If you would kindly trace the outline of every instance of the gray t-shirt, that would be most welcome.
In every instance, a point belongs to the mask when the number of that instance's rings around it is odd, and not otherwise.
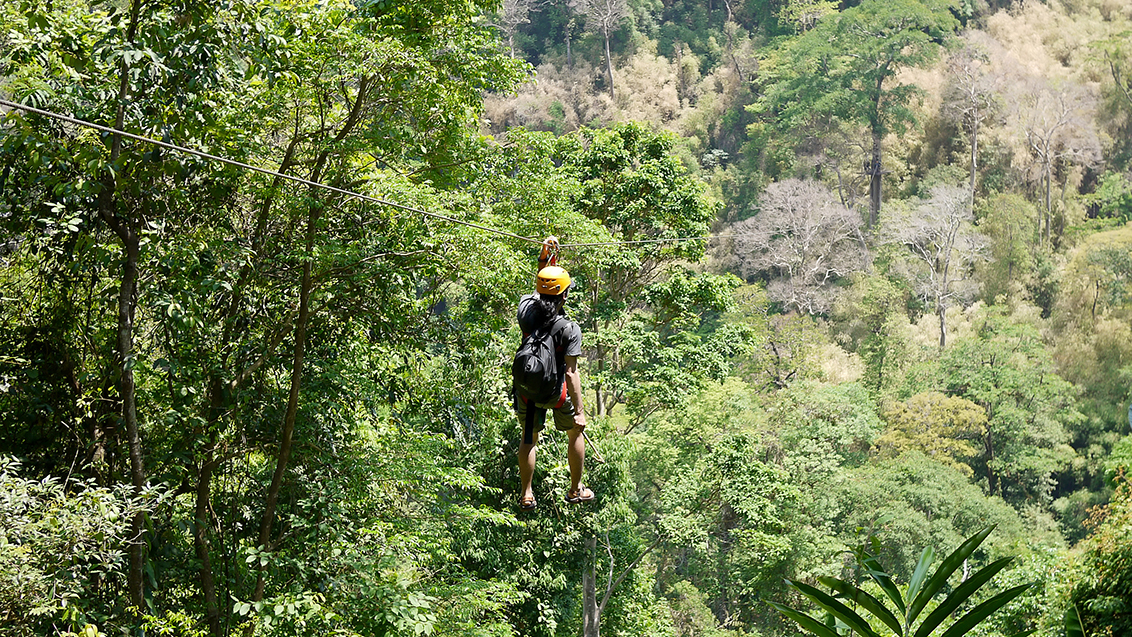
[[[566,316],[560,309],[558,326],[554,334],[556,361],[560,370],[564,369],[566,356],[580,356],[582,340],[580,327]],[[519,303],[518,312],[518,323],[524,335],[530,334],[539,326],[536,321],[539,315],[537,305],[538,295],[532,294],[522,297]]]

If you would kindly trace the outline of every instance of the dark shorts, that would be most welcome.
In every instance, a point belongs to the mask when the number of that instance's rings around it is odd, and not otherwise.
[[[553,411],[555,428],[560,431],[568,431],[574,427],[575,408],[568,394],[566,394],[563,401],[557,405],[551,404],[529,404],[525,397],[515,394],[514,407],[518,421],[523,430],[523,442],[530,445],[533,441],[533,433],[540,432],[545,428],[546,413],[549,409]]]

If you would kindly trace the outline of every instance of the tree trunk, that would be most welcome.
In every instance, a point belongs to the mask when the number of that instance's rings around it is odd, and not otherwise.
[[[970,182],[969,186],[970,202],[970,208],[973,213],[976,187],[977,163],[977,146],[979,122],[976,114],[972,124],[971,156],[970,159]]]
[[[1045,167],[1045,226],[1044,233],[1045,245],[1051,245],[1051,239],[1052,207],[1051,193],[1052,171],[1052,164],[1048,161]]]
[[[585,559],[582,576],[583,600],[583,637],[599,637],[600,625],[600,609],[597,604],[596,593],[596,536],[592,535],[585,540]]]
[[[728,54],[731,59],[740,82],[743,83],[745,80],[740,63],[738,61],[734,51],[734,28],[727,28],[731,21],[731,10],[730,3],[727,1],[728,18],[725,24],[725,32],[728,42]]]
[[[135,314],[140,248],[139,232],[131,218],[119,219],[116,214],[114,177],[108,177],[106,189],[100,197],[99,212],[121,241],[125,255],[118,297],[118,322],[115,365],[118,369],[118,405],[120,422],[126,431],[131,483],[135,497],[140,495],[145,483],[145,476],[136,406],[136,385],[134,377],[133,326]],[[145,544],[143,540],[145,514],[138,511],[131,521],[128,576],[128,587],[131,604],[139,609],[144,609],[144,570]]]
[[[674,45],[675,58],[678,84],[677,88],[679,97],[683,98],[687,93],[687,89],[684,77],[682,61],[682,43],[677,41]]]
[[[873,134],[871,160],[869,168],[870,176],[870,206],[869,210],[870,214],[870,219],[869,228],[875,228],[878,221],[879,211],[881,204],[881,180],[882,176],[881,153],[881,138],[879,132],[874,130]]]
[[[937,311],[939,320],[940,332],[939,346],[942,351],[945,347],[946,343],[946,308],[942,302],[938,302],[939,307]]]
[[[1011,225],[1008,236],[1008,245],[1011,246],[1010,251],[1010,256],[1008,260],[1008,269],[1007,280],[1008,284],[1013,282],[1013,266],[1015,262],[1014,234],[1015,234],[1013,225],[1012,227]]]
[[[594,362],[598,373],[598,379],[602,378],[605,370],[605,351],[598,338],[599,334],[599,324],[596,318],[593,322],[593,329],[594,339],[599,343],[596,347],[595,358]],[[594,384],[595,399],[594,404],[594,416],[601,416],[605,414],[604,394],[601,380],[597,380]],[[594,286],[591,298],[591,302],[596,304],[598,300],[598,295],[597,286]],[[602,275],[598,271],[598,279]]]
[[[140,242],[137,216],[126,210],[123,217],[118,217],[117,179],[114,173],[107,173],[103,178],[103,191],[99,194],[98,210],[100,216],[114,232],[122,243],[125,258],[118,298],[118,326],[116,344],[116,363],[119,374],[118,398],[120,422],[126,430],[131,480],[134,496],[140,495],[145,479],[136,406],[136,387],[133,371],[133,327],[137,289]],[[145,555],[144,530],[145,513],[139,512],[132,517],[131,524],[127,585],[131,604],[140,611],[145,609],[144,564]],[[124,61],[119,64],[120,81],[118,89],[114,128],[120,131],[124,125],[126,99],[129,93],[129,70]],[[131,5],[130,18],[125,40],[129,45],[134,43],[140,18],[141,0],[134,0]],[[109,163],[115,164],[121,156],[122,135],[112,134]]]
[[[607,77],[611,99],[615,100],[613,73],[610,48],[610,33],[608,27],[603,30],[604,35],[605,51]]]
[[[565,25],[565,40],[567,57],[566,62],[568,67],[572,67],[571,33],[571,27],[573,22],[572,20]]]
[[[200,564],[199,575],[205,602],[206,619],[211,637],[221,637],[221,629],[216,592],[216,587],[210,553],[210,544],[208,538],[209,520],[210,482],[216,463],[211,448],[204,458],[198,474],[193,529],[195,550],[197,559]]]
[[[291,451],[293,434],[296,420],[305,353],[306,332],[309,320],[309,304],[312,287],[312,259],[319,207],[316,203],[309,210],[305,244],[306,254],[302,269],[299,304],[299,309],[294,332],[294,343],[289,395],[280,440],[275,471],[267,493],[265,508],[261,521],[259,538],[257,544],[260,551],[271,551],[271,537],[279,493]],[[258,571],[256,587],[252,599],[256,602],[263,600],[265,585],[264,568]],[[254,634],[254,623],[250,623],[246,635]]]
[[[987,431],[984,436],[984,449],[986,457],[988,484],[988,490],[991,495],[1001,495],[998,477],[995,471],[991,466],[994,459],[994,447],[992,433],[988,425]],[[988,420],[990,416],[990,410],[988,410]]]
[[[1091,317],[1094,322],[1096,321],[1096,308],[1099,300],[1100,292],[1100,280],[1095,281],[1095,289],[1094,298],[1092,302],[1091,309]]]
[[[211,543],[209,539],[210,492],[211,478],[221,461],[214,458],[215,440],[209,440],[207,450],[198,470],[194,519],[194,547],[200,566],[198,573],[201,590],[205,600],[206,619],[211,637],[221,637],[224,631],[221,627],[215,575],[211,560]],[[244,301],[243,291],[255,268],[254,258],[260,257],[271,209],[284,178],[277,175],[260,205],[251,244],[252,259],[240,270],[231,300],[220,320],[225,326],[220,341],[222,345],[230,342],[235,325],[235,319]],[[251,375],[252,368],[239,373],[229,370],[234,379],[226,382],[223,371],[217,370],[210,379],[206,430],[212,432],[219,421],[227,403],[226,393],[237,389],[245,378]],[[291,169],[300,135],[296,129],[277,169],[277,173],[284,174]],[[283,339],[283,329],[267,348],[269,352]]]
[[[139,234],[131,219],[116,218],[113,190],[107,190],[100,205],[100,213],[122,242],[125,255],[118,298],[118,326],[116,344],[116,365],[119,373],[118,398],[120,421],[126,431],[131,482],[134,496],[140,495],[145,483],[145,477],[136,407],[136,385],[133,372],[133,330],[140,250]],[[131,604],[139,609],[144,609],[144,568],[145,544],[143,540],[145,514],[138,511],[131,521],[128,576],[128,587]]]
[[[136,409],[136,386],[133,371],[133,327],[140,246],[138,233],[124,224],[127,233],[122,238],[125,247],[126,255],[119,295],[118,362],[121,370],[120,389],[121,410],[128,441],[131,481],[135,495],[140,495],[145,483],[145,479],[139,428]],[[131,603],[140,609],[144,609],[144,572],[145,544],[143,540],[145,514],[138,511],[131,520],[131,536],[128,583]]]

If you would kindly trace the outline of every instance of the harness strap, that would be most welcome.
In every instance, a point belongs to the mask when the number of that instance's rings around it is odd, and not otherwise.
[[[560,408],[564,405],[566,400],[568,396],[567,390],[567,386],[565,380],[563,380],[560,397],[558,401],[555,406],[555,409]]]
[[[555,409],[560,408],[564,405],[568,395],[567,387],[565,379],[562,384],[559,399],[553,407]],[[526,405],[528,405],[528,414],[531,407],[534,407],[529,401],[527,397],[516,391],[515,394],[516,398]]]

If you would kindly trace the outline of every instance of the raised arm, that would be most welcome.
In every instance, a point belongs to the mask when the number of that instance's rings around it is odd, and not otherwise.
[[[543,243],[538,261],[538,270],[540,271],[549,265],[555,265],[559,244],[559,239],[555,236],[551,235],[546,238]]]

